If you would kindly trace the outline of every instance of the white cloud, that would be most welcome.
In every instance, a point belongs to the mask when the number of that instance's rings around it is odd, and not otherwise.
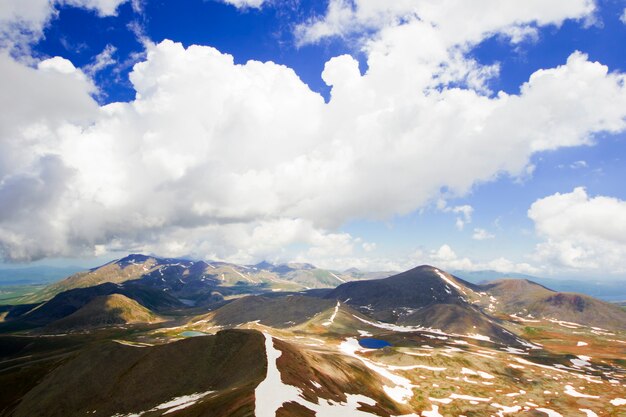
[[[535,223],[536,234],[545,240],[537,245],[535,258],[554,267],[576,270],[591,270],[618,273],[626,271],[626,201],[604,196],[590,197],[584,188],[578,187],[570,193],[556,194],[538,200],[529,208],[528,215]]]
[[[61,5],[69,5],[96,11],[100,16],[113,16],[117,14],[117,8],[123,3],[125,3],[129,0],[57,0],[53,2]]]
[[[92,62],[83,68],[84,72],[92,76],[96,74],[105,68],[109,67],[116,64],[117,62],[113,57],[117,50],[114,46],[109,44],[104,48],[102,52],[97,55],[92,61]]]
[[[455,213],[462,215],[456,219],[456,226],[458,230],[463,230],[466,223],[471,223],[471,217],[473,212],[473,208],[468,205],[461,206],[455,207],[451,210]]]
[[[523,9],[513,0],[479,0],[471,2],[460,0],[442,0],[435,2],[431,0],[404,0],[389,2],[384,2],[377,0],[330,0],[325,15],[318,19],[314,19],[297,27],[296,34],[302,43],[314,43],[328,37],[337,36],[344,37],[356,34],[376,32],[385,28],[404,24],[408,21],[430,27],[436,27],[441,34],[442,40],[450,45],[465,42],[473,42],[489,34],[501,33],[510,36],[515,43],[529,36],[535,36],[534,26],[541,26],[550,24],[559,25],[566,19],[578,19],[589,18],[595,10],[594,2],[590,0],[554,0],[549,3],[539,0],[525,1]]]
[[[377,246],[376,243],[370,242],[364,242],[362,245],[363,249],[367,252],[371,252],[375,250]]]
[[[232,57],[209,47],[179,45],[168,40],[156,45],[147,43],[147,56],[130,74],[137,98],[129,103],[115,103],[99,108],[90,96],[96,92],[88,78],[68,61],[56,57],[33,69],[0,54],[0,73],[8,88],[0,103],[0,196],[24,189],[22,196],[0,206],[0,251],[7,259],[20,260],[127,248],[153,248],[167,255],[188,252],[222,259],[243,260],[264,257],[301,245],[294,257],[313,258],[320,263],[338,259],[357,259],[363,247],[357,238],[337,231],[339,226],[352,219],[383,219],[411,212],[443,197],[450,198],[466,195],[475,184],[492,180],[501,175],[525,175],[534,152],[591,143],[596,132],[619,132],[625,128],[626,96],[624,77],[576,52],[560,67],[535,72],[517,95],[485,95],[484,83],[496,70],[469,59],[455,45],[477,43],[486,32],[465,24],[452,40],[439,28],[413,21],[384,28],[365,45],[369,69],[362,75],[357,61],[348,55],[330,59],[321,76],[332,87],[330,103],[309,89],[290,68],[269,62],[235,65]],[[558,22],[574,13],[559,0],[543,7],[551,17],[541,18],[524,10],[502,12],[502,21],[489,9],[491,33],[514,24]],[[459,208],[456,212],[463,226],[471,220],[471,210]]]
[[[580,161],[576,161],[571,164],[570,163],[570,168],[573,169],[578,169],[587,168],[588,166],[587,162],[583,160],[578,160]]]
[[[626,9],[625,7],[621,16],[620,17],[620,21],[621,19],[622,23],[626,24]]]
[[[114,16],[119,5],[128,0],[1,0],[0,5],[0,48],[25,48],[28,44],[38,40],[43,36],[43,31],[48,22],[58,14],[58,6],[69,5],[95,11],[101,16]]]
[[[239,9],[254,8],[261,8],[264,4],[268,2],[268,0],[223,0],[224,3],[229,4]]]
[[[481,241],[483,240],[487,240],[495,238],[495,237],[496,236],[484,229],[479,228],[475,228],[472,237],[472,239]]]
[[[444,244],[439,249],[431,251],[426,254],[419,252],[413,258],[419,263],[423,263],[430,264],[448,271],[459,270],[469,271],[492,270],[505,273],[517,273],[536,274],[541,270],[527,263],[516,263],[505,258],[499,258],[488,261],[474,261],[467,257],[459,257],[453,249],[448,245]]]
[[[440,199],[437,203],[437,209],[445,213],[454,213],[458,215],[455,221],[455,225],[459,231],[463,230],[465,225],[471,223],[472,219],[472,215],[474,210],[472,206],[466,205],[451,207],[447,206],[446,200]]]

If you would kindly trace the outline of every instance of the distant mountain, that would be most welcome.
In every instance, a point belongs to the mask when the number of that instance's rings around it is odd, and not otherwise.
[[[598,300],[585,294],[558,292],[531,281],[518,279],[503,279],[482,285],[481,289],[493,296],[496,300],[484,301],[482,305],[492,312],[497,312],[533,318],[544,318],[606,328],[626,330],[626,311],[616,305]]]
[[[480,298],[477,286],[448,274],[432,266],[424,265],[385,279],[346,283],[327,294],[326,298],[338,300],[377,320],[404,326],[419,326],[441,330],[445,332],[466,335],[477,335],[505,343],[514,344],[518,341],[512,334],[500,326],[473,304],[473,300]]]
[[[90,287],[99,285],[105,283],[121,283],[139,278],[154,268],[157,262],[155,259],[139,255],[131,255],[118,261],[111,262],[93,269],[76,273],[58,282],[52,284],[32,296],[26,297],[20,301],[28,303],[38,302],[50,299],[61,292],[73,289]]]
[[[591,279],[583,281],[579,280],[546,278],[517,273],[504,273],[491,270],[475,271],[458,271],[451,271],[455,275],[475,284],[479,284],[506,278],[521,279],[526,279],[532,281],[561,292],[572,292],[581,293],[607,301],[613,302],[626,301],[626,284],[622,281],[601,280]]]
[[[370,279],[375,277],[388,276],[386,272],[363,273],[358,271],[347,273],[322,269],[306,263],[293,263],[274,265],[265,261],[255,265],[239,265],[222,262],[195,261],[184,259],[161,258],[138,254],[132,254],[126,257],[89,270],[76,273],[37,292],[21,298],[18,303],[35,303],[48,300],[60,293],[72,289],[93,287],[105,283],[121,284],[131,281],[137,281],[146,286],[165,291],[180,299],[186,300],[194,304],[201,304],[213,298],[214,294],[218,297],[240,294],[258,294],[269,291],[296,291],[314,288],[333,288],[342,283],[357,279]]]

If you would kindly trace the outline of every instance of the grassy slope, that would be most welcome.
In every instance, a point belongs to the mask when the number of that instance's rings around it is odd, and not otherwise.
[[[578,294],[556,292],[533,282],[525,280],[499,280],[482,287],[499,299],[498,310],[508,314],[514,314],[519,313],[530,314],[536,317],[545,317],[600,327],[626,330],[626,313],[616,305],[601,301],[589,296]]]
[[[46,327],[50,330],[57,330],[78,329],[134,323],[149,323],[163,321],[160,317],[135,301],[121,294],[111,294],[97,297],[70,315],[54,322]]]
[[[154,268],[156,261],[153,259],[148,259],[144,263],[138,264],[133,264],[122,267],[115,263],[110,263],[96,269],[90,271],[80,272],[56,283],[49,285],[42,290],[34,294],[25,297],[19,300],[21,304],[38,302],[48,300],[60,293],[71,289],[91,287],[107,282],[116,283],[120,283],[139,278]]]

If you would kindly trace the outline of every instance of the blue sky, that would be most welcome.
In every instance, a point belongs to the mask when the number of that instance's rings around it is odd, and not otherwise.
[[[448,269],[493,269],[549,276],[623,279],[626,275],[626,163],[626,94],[624,86],[626,31],[625,1],[558,0],[550,5],[482,2],[470,5],[450,0],[430,9],[426,0],[384,6],[372,0],[316,2],[301,0],[229,0],[54,2],[40,0],[21,10],[10,1],[0,8],[0,38],[6,64],[0,68],[15,77],[15,95],[37,108],[6,116],[11,123],[0,135],[7,161],[0,161],[0,197],[16,202],[0,207],[0,255],[6,265],[43,264],[91,265],[135,251],[241,262],[299,260],[334,268],[399,269],[426,262]],[[18,77],[49,83],[53,100],[47,101]],[[225,53],[232,56],[234,67],[222,60]]]

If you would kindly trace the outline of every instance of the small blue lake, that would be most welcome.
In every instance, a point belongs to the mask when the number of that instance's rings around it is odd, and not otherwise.
[[[359,345],[364,348],[373,349],[380,349],[386,347],[391,346],[391,344],[385,340],[372,338],[363,338],[358,340]]]
[[[187,337],[192,337],[203,336],[207,334],[202,332],[196,331],[185,331],[181,333],[180,332],[180,336]]]

